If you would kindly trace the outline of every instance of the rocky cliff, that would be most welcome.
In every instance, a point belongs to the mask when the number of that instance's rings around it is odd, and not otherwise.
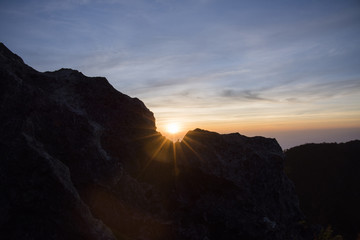
[[[5,239],[307,239],[308,233],[301,224],[302,216],[292,184],[283,173],[283,153],[276,140],[259,137],[250,138],[237,134],[222,135],[198,129],[188,132],[181,143],[172,143],[156,131],[154,116],[140,100],[126,96],[113,88],[104,77],[87,77],[77,71],[69,69],[41,73],[26,65],[21,58],[14,54],[1,43],[0,48],[0,203],[0,235]]]

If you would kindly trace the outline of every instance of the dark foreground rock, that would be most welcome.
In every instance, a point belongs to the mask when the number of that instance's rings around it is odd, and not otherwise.
[[[306,215],[310,223],[315,224],[319,224],[324,227],[331,226],[335,233],[340,234],[346,239],[352,240],[359,239],[360,235],[360,163],[359,159],[360,153],[360,140],[353,141],[339,144],[335,143],[307,144],[292,148],[286,151],[285,167],[287,175],[293,180],[300,200],[300,206]]]
[[[91,78],[71,69],[62,69],[58,71],[41,73],[24,64],[22,60],[1,44],[0,51],[0,231],[1,239],[198,239],[312,239],[301,223],[303,219],[292,184],[283,173],[283,153],[276,140],[259,137],[250,138],[237,134],[222,135],[198,129],[188,132],[181,143],[173,143],[157,132],[153,115],[139,99],[129,97],[117,91],[103,78]]]

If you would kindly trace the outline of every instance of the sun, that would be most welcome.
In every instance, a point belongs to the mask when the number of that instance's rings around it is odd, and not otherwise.
[[[179,132],[180,131],[180,127],[178,123],[171,123],[166,126],[166,131],[171,134],[175,134]]]

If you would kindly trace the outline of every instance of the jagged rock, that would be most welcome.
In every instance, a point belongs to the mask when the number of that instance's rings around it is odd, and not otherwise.
[[[178,147],[178,152],[183,152],[179,160],[178,192],[180,201],[178,205],[180,209],[178,211],[182,221],[188,221],[180,224],[184,238],[193,236],[195,230],[198,237],[192,239],[202,239],[206,237],[213,239],[296,239],[299,228],[298,223],[302,217],[298,207],[297,199],[293,192],[293,186],[282,172],[283,153],[275,139],[268,139],[261,137],[255,137],[251,138],[237,134],[221,135],[217,133],[197,129],[188,133]]]
[[[115,239],[111,231],[100,221],[94,218],[87,206],[81,199],[72,179],[88,177],[80,174],[76,177],[75,172],[69,171],[69,166],[77,163],[70,163],[75,157],[79,146],[87,140],[87,129],[77,129],[70,122],[77,116],[69,113],[68,109],[56,103],[50,96],[48,86],[43,83],[54,84],[49,79],[24,64],[20,58],[1,45],[0,50],[0,131],[0,176],[1,182],[0,213],[0,234],[2,239]],[[62,129],[57,124],[65,125]]]
[[[181,143],[173,143],[157,132],[153,115],[139,99],[129,97],[115,90],[104,77],[90,78],[75,70],[63,69],[53,72],[40,73],[28,66],[17,56],[0,43],[0,172],[1,186],[0,207],[0,235],[8,239],[194,239],[309,239],[299,222],[303,219],[292,184],[283,173],[283,153],[276,140],[259,137],[250,138],[237,134],[222,135],[198,129],[188,132]]]

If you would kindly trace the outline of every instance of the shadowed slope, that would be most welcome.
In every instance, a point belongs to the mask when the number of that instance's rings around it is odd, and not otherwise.
[[[360,140],[338,144],[334,143],[312,144],[307,144],[292,148],[286,151],[286,159],[285,164],[286,168],[286,172],[290,179],[294,181],[299,198],[301,208],[307,216],[309,221],[314,224],[321,224],[325,227],[330,224],[335,232],[344,236],[345,239],[356,239],[360,233],[360,208],[359,204],[360,200],[360,163],[359,159],[360,151]]]

